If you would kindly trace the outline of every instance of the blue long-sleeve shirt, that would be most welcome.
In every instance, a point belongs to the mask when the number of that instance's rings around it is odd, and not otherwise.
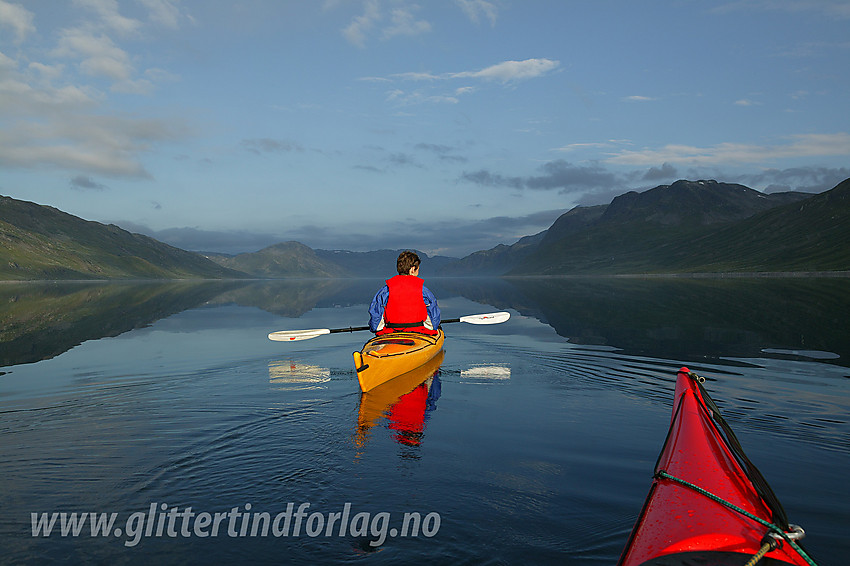
[[[383,318],[384,309],[385,309],[389,295],[388,285],[384,285],[376,294],[371,303],[369,308],[370,318],[369,326],[372,332],[376,332]],[[441,312],[435,296],[427,287],[423,285],[423,298],[432,327],[436,330],[439,326],[441,321]]]

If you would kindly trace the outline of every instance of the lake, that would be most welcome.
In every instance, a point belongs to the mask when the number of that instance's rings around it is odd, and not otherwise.
[[[653,468],[669,424],[676,371],[683,364],[708,378],[706,387],[783,504],[791,521],[806,529],[805,547],[821,565],[846,563],[850,545],[850,278],[748,278],[428,279],[446,319],[504,309],[513,315],[506,324],[488,326],[449,324],[442,363],[378,396],[360,394],[351,355],[368,337],[368,332],[342,333],[294,343],[269,342],[269,331],[365,325],[367,304],[381,281],[349,280],[0,284],[0,439],[0,546],[3,563],[260,563],[611,564],[616,562],[649,489]]]

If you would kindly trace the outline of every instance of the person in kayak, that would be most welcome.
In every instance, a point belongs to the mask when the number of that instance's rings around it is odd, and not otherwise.
[[[441,319],[441,313],[435,297],[419,276],[420,259],[414,251],[403,251],[397,258],[397,275],[387,280],[385,285],[377,292],[370,305],[370,329],[378,335],[386,334],[398,331],[415,332],[431,335],[437,335]]]

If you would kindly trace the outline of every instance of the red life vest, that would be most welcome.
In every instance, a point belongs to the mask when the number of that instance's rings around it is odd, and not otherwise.
[[[423,289],[424,281],[417,276],[405,275],[398,275],[386,281],[389,291],[389,296],[383,314],[385,327],[375,334],[384,334],[397,331],[415,332],[432,335],[439,334],[436,330],[429,329],[423,325],[428,316],[428,312],[423,297]]]

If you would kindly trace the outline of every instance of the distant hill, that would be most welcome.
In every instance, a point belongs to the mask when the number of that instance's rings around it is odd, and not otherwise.
[[[493,248],[475,252],[459,260],[442,265],[436,274],[443,276],[462,276],[469,277],[502,275],[522,262],[540,243],[546,235],[546,231],[530,236],[524,237],[512,245],[500,244]]]
[[[75,279],[123,279],[240,278],[243,274],[227,269],[199,255],[173,247],[143,235],[130,233],[114,225],[107,225],[82,219],[47,206],[0,196],[0,280]]]
[[[317,249],[316,254],[323,259],[334,263],[344,268],[350,273],[357,277],[373,277],[388,278],[396,274],[396,260],[403,249],[387,249],[365,252],[355,252],[343,250],[325,250]],[[443,256],[431,256],[419,250],[412,250],[418,254],[422,262],[421,266],[423,277],[437,273],[443,266],[457,261],[458,258]]]
[[[222,266],[249,274],[254,277],[267,278],[276,278],[293,277],[297,278],[312,277],[326,278],[331,277],[345,277],[353,275],[342,266],[319,257],[316,251],[298,242],[291,241],[276,244],[255,252],[228,256],[209,254],[209,258]]]
[[[604,212],[608,205],[587,207],[576,207],[559,217],[550,228],[534,235],[524,237],[511,245],[501,244],[488,250],[479,251],[442,267],[439,274],[446,276],[485,276],[504,275],[519,265],[541,245],[545,245],[586,229],[594,224]]]
[[[630,192],[615,198],[599,217],[581,230],[558,237],[546,238],[516,267],[507,273],[514,275],[670,273],[679,272],[764,271],[810,271],[850,269],[850,240],[846,226],[850,226],[850,211],[845,203],[848,181],[821,195],[798,193],[763,194],[743,186],[709,181],[679,181],[641,193]]]
[[[402,250],[391,250],[387,249],[367,252],[357,252],[342,250],[332,250],[312,249],[298,242],[286,242],[273,245],[256,252],[228,256],[217,254],[206,254],[209,258],[223,266],[241,271],[258,278],[315,277],[319,278],[338,277],[365,277],[388,278],[395,274],[397,257]],[[423,274],[434,274],[440,267],[458,259],[442,256],[430,257],[423,252],[417,251],[422,261]]]

